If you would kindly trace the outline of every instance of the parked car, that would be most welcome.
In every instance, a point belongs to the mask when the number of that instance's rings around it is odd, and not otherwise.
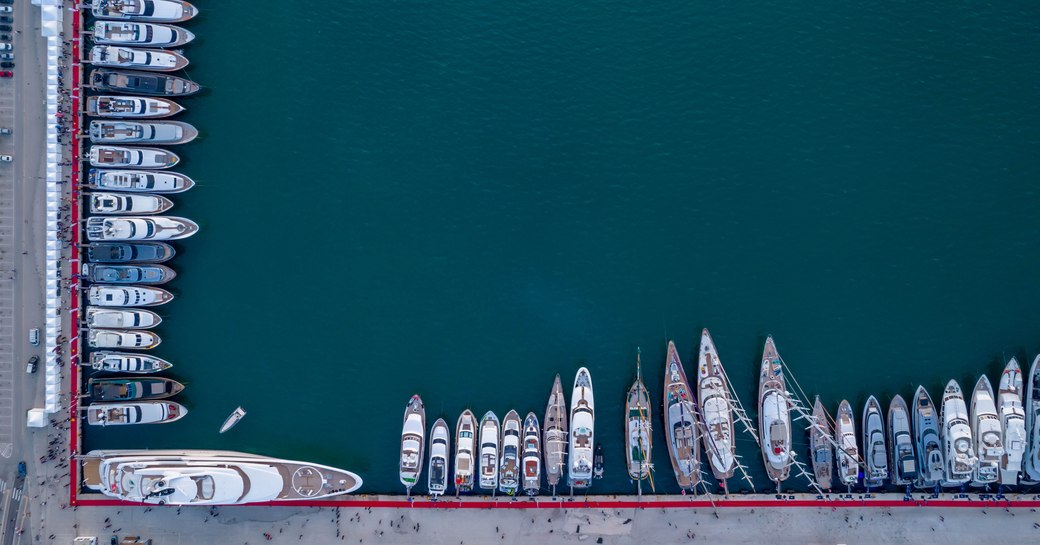
[[[0,60],[14,60],[15,56],[14,57],[14,53],[0,53]]]
[[[29,340],[30,344],[34,345],[38,345],[39,343],[40,330],[37,328],[33,328],[29,330]]]
[[[13,19],[11,16],[7,15],[2,15],[4,16],[0,16],[0,23],[13,24]]]
[[[11,162],[13,161],[13,157],[9,155],[0,155],[0,162]]]
[[[15,67],[15,63],[10,61],[0,61],[0,68],[13,68]]]
[[[0,41],[4,41],[8,42],[12,41],[11,35],[7,34],[0,34]]]
[[[28,360],[27,365],[26,372],[30,374],[34,373],[37,371],[39,360],[39,356],[34,355]]]
[[[12,134],[12,129],[8,127],[0,127],[0,135],[8,135]]]
[[[9,51],[13,50],[13,48],[11,44],[6,42],[0,42],[0,51]]]
[[[9,78],[13,77],[13,72],[9,71],[0,71],[0,77],[5,78]]]
[[[5,5],[0,5],[0,13],[11,13],[13,12],[13,8],[11,6]]]
[[[12,29],[11,25],[0,25],[0,31],[9,32],[12,30]]]

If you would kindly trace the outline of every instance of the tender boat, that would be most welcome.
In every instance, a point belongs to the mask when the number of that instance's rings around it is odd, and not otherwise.
[[[138,401],[125,403],[93,403],[87,407],[87,416],[88,424],[102,426],[165,423],[174,422],[184,417],[187,413],[187,409],[181,404],[169,401]]]
[[[161,338],[156,334],[150,331],[132,330],[92,329],[87,331],[87,343],[90,348],[125,348],[147,350],[158,346],[161,342]]]
[[[81,267],[81,277],[91,282],[111,284],[136,284],[155,285],[167,283],[177,275],[171,268],[160,264],[118,265],[90,263],[83,263]]]
[[[917,460],[914,448],[914,442],[911,432],[911,421],[908,407],[901,395],[896,395],[891,402],[888,411],[887,425],[888,429],[888,442],[890,446],[890,455],[889,466],[891,470],[891,481],[893,485],[904,486],[912,484],[918,479]]]
[[[471,410],[467,409],[460,415],[457,423],[455,463],[454,470],[454,481],[457,492],[461,493],[472,491],[474,486],[474,472],[477,422]]]
[[[92,216],[87,219],[87,236],[89,241],[135,241],[139,240],[160,241],[178,240],[190,237],[198,231],[198,225],[190,220],[184,218],[163,216],[155,217],[118,217]]]
[[[880,405],[873,395],[867,400],[863,413],[863,443],[865,463],[865,470],[863,484],[867,489],[881,487],[888,476],[888,456],[885,439],[885,427]]]
[[[567,406],[560,377],[557,373],[548,401],[544,420],[543,441],[544,466],[547,481],[555,497],[555,488],[562,477],[566,464],[566,452],[569,436]]]
[[[162,322],[162,318],[154,312],[145,309],[129,308],[111,308],[88,306],[86,310],[86,324],[88,328],[142,329],[149,329],[157,326]]]
[[[759,427],[762,444],[762,452],[768,477],[776,483],[777,487],[788,478],[793,459],[791,421],[789,401],[782,366],[782,362],[771,336],[766,339],[760,371],[759,402]]]
[[[694,491],[701,478],[700,470],[699,433],[693,395],[674,343],[669,340],[665,367],[663,396],[664,402],[663,417],[669,456],[680,489]]]
[[[923,386],[918,386],[914,398],[913,427],[915,438],[919,474],[915,484],[918,488],[933,488],[945,479],[945,463],[940,433],[940,419],[930,396]]]
[[[568,484],[573,488],[586,488],[590,486],[593,475],[594,427],[595,411],[593,389],[590,373],[587,368],[581,367],[577,372],[572,391],[570,417],[571,431],[568,452],[569,461],[568,470]]]
[[[489,411],[481,418],[479,439],[480,443],[479,482],[480,488],[494,491],[498,487],[500,440],[498,417],[493,412]]]
[[[1026,421],[1026,429],[1028,441],[1027,448],[1023,461],[1023,484],[1032,484],[1040,482],[1040,354],[1032,362],[1028,377],[1028,385],[1026,389],[1026,400],[1024,408]]]
[[[974,451],[974,447],[968,411],[960,388],[955,380],[950,380],[945,388],[941,408],[940,418],[942,426],[942,438],[945,454],[945,466],[943,486],[956,486],[967,484],[971,479],[978,461]]]
[[[95,167],[125,167],[145,169],[163,169],[172,167],[179,162],[179,158],[176,154],[160,148],[111,146],[103,145],[91,145],[88,156],[91,165]]]
[[[406,408],[404,414],[401,440],[399,474],[401,482],[409,493],[412,487],[416,484],[421,473],[421,466],[424,458],[425,432],[426,425],[424,404],[418,395],[413,395]]]
[[[626,416],[625,429],[625,435],[627,440],[626,457],[626,464],[629,477],[637,482],[641,494],[641,481],[649,478],[652,465],[652,416],[649,392],[642,380],[641,371],[640,355],[637,351],[637,372],[635,380],[629,389],[626,398],[625,412]]]
[[[94,214],[157,214],[167,211],[173,207],[173,202],[163,196],[144,194],[92,193],[89,197],[89,213]]]
[[[602,443],[596,444],[593,459],[593,479],[600,479],[603,477],[604,469],[604,459]]]
[[[175,256],[175,250],[171,245],[159,242],[151,243],[91,243],[87,245],[88,260],[97,263],[158,263],[167,261]]]
[[[187,96],[198,92],[201,88],[198,84],[183,78],[170,75],[143,71],[115,70],[101,68],[92,70],[90,74],[90,87],[96,91],[145,95],[152,96]]]
[[[853,411],[850,404],[847,400],[842,400],[838,408],[835,430],[835,439],[839,449],[837,455],[838,481],[848,487],[856,486],[859,479],[859,461],[860,457],[857,443]]]
[[[197,9],[191,4],[182,0],[91,0],[92,14],[99,19],[106,19],[165,23],[180,22],[188,20],[197,15]]]
[[[702,330],[700,348],[697,390],[700,413],[703,422],[702,437],[705,453],[715,479],[720,482],[724,490],[728,490],[726,481],[733,476],[736,469],[735,435],[733,408],[728,380],[709,332],[706,328]]]
[[[90,63],[96,66],[161,71],[173,71],[181,69],[189,64],[188,59],[182,55],[171,51],[135,48],[113,45],[96,45],[91,48],[90,55]]]
[[[523,423],[523,444],[521,463],[523,470],[523,488],[526,494],[533,496],[539,493],[541,481],[541,431],[538,418],[533,412],[529,412],[526,416]]]
[[[352,493],[362,485],[362,479],[352,472],[321,465],[228,451],[182,450],[94,450],[76,458],[83,464],[84,487],[123,501],[162,505],[228,505],[299,500],[317,500]]]
[[[971,432],[975,442],[974,449],[977,459],[971,484],[975,486],[985,486],[996,482],[999,478],[999,470],[1001,461],[1004,455],[1001,424],[998,414],[992,387],[987,377],[983,375],[978,381],[973,391],[971,403]]]
[[[499,486],[500,491],[511,496],[516,493],[520,485],[520,445],[521,423],[518,413],[514,410],[509,410],[502,423],[501,438],[501,452]]]
[[[184,111],[184,107],[170,100],[166,99],[146,97],[101,95],[87,97],[85,115],[107,118],[125,118],[148,119],[165,118]]]
[[[430,436],[430,453],[428,473],[428,491],[430,495],[436,497],[444,494],[447,490],[449,473],[448,464],[448,458],[450,451],[450,433],[447,423],[443,418],[439,418],[434,424]]]
[[[88,288],[87,300],[90,305],[105,307],[124,307],[157,306],[167,303],[174,298],[173,294],[165,290],[159,288],[140,286],[107,286],[95,285]]]
[[[94,42],[99,44],[122,45],[169,48],[181,46],[190,42],[195,38],[194,34],[187,30],[178,26],[148,23],[115,21],[98,21],[94,24],[92,36]]]
[[[195,182],[190,178],[179,173],[124,170],[110,170],[90,169],[88,176],[88,187],[94,189],[133,192],[166,193],[179,193],[187,190],[194,186]]]
[[[184,385],[172,379],[153,377],[141,377],[139,378],[93,378],[88,381],[88,387],[92,400],[96,402],[127,401],[164,399],[175,395],[183,391]]]
[[[1000,485],[1017,485],[1022,468],[1023,457],[1026,449],[1027,439],[1024,410],[1022,400],[1023,383],[1022,374],[1016,358],[1012,358],[1008,363],[1002,374],[998,389],[998,400],[1003,438],[1004,454],[1001,459],[1000,466]]]
[[[171,368],[172,364],[160,358],[148,355],[140,354],[99,351],[90,354],[91,367],[97,371],[143,374],[159,372]]]
[[[828,490],[832,488],[834,460],[833,455],[833,433],[831,424],[819,396],[815,397],[812,416],[813,422],[809,429],[810,456],[812,461],[814,479],[821,490]]]
[[[230,414],[220,428],[218,433],[222,434],[228,431],[236,425],[246,416],[247,413],[240,405]]]
[[[173,121],[144,122],[138,121],[108,120],[95,120],[90,122],[89,131],[91,142],[97,144],[132,144],[175,145],[190,142],[198,136],[198,131],[195,127],[185,122]]]

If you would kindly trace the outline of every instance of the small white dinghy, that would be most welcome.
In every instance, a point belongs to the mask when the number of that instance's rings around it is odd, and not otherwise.
[[[239,405],[229,416],[222,425],[219,431],[222,434],[226,432],[236,425],[248,413]]]

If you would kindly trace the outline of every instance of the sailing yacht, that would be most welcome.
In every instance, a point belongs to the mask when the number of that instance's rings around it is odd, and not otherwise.
[[[733,410],[728,381],[710,334],[706,328],[702,330],[699,358],[697,391],[699,406],[703,424],[702,439],[705,453],[715,479],[720,482],[723,488],[727,489],[726,480],[734,476],[736,461]]]
[[[945,463],[943,486],[957,486],[968,483],[971,479],[978,461],[973,449],[972,431],[970,424],[968,411],[960,388],[955,380],[950,380],[944,391],[940,415]]]
[[[854,486],[858,483],[859,473],[859,451],[856,438],[855,426],[853,413],[850,403],[846,400],[841,400],[837,414],[836,427],[835,431],[836,435],[835,439],[839,449],[837,460],[839,482],[849,487]]]
[[[499,486],[500,491],[511,496],[515,494],[520,484],[520,445],[521,423],[518,413],[514,410],[510,410],[503,420],[501,434],[501,452]]]
[[[888,476],[888,458],[885,440],[885,427],[879,403],[874,396],[870,396],[866,403],[863,414],[863,443],[866,471],[864,477],[864,486],[869,488],[881,487]]]
[[[900,395],[896,395],[890,403],[887,422],[890,451],[889,465],[891,469],[891,484],[903,486],[913,483],[917,476],[917,463],[914,449],[909,412],[908,408],[904,400]]]
[[[778,486],[789,477],[791,464],[793,460],[791,422],[788,394],[782,368],[782,362],[771,336],[768,336],[765,343],[760,371],[759,400],[759,424],[762,452],[767,474]]]
[[[568,484],[575,488],[586,488],[590,486],[593,475],[594,427],[595,408],[591,376],[587,368],[581,366],[576,375],[572,392],[570,417],[571,429],[568,453],[569,457],[568,476]]]
[[[828,490],[832,488],[834,459],[833,454],[833,434],[831,424],[818,394],[814,402],[812,415],[813,419],[813,424],[809,429],[810,449],[814,478],[821,490]]]
[[[1027,440],[1024,411],[1022,401],[1023,379],[1017,360],[1013,357],[1008,363],[1003,372],[998,386],[998,400],[1003,438],[1004,454],[1000,460],[1000,485],[1017,485],[1022,468],[1023,456],[1026,448]]]
[[[971,402],[971,419],[972,436],[975,442],[974,449],[978,460],[976,464],[971,484],[975,486],[984,486],[996,482],[999,477],[1000,462],[1004,455],[1001,424],[994,398],[992,387],[987,377],[983,375],[978,381],[974,389]]]
[[[677,352],[674,342],[669,341],[665,368],[664,391],[664,409],[663,417],[669,454],[677,482],[681,489],[693,491],[701,479],[700,470],[699,434],[693,397],[688,381]]]
[[[555,488],[562,476],[565,468],[566,449],[568,441],[568,416],[564,394],[562,387],[560,376],[556,374],[547,405],[544,422],[543,439],[543,446],[544,464],[547,481],[555,496]]]
[[[480,488],[493,491],[498,487],[500,441],[499,430],[499,422],[497,417],[492,411],[488,411],[481,419],[479,441],[480,439],[479,484]]]
[[[626,427],[625,432],[627,440],[626,457],[627,468],[629,477],[638,482],[649,478],[651,469],[652,433],[651,408],[649,394],[641,378],[640,356],[637,352],[637,375],[626,396]]]
[[[541,479],[541,432],[538,419],[534,412],[529,412],[524,419],[523,426],[522,457],[521,462],[523,473],[523,489],[527,495],[537,495],[540,489]]]
[[[1023,463],[1024,474],[1023,479],[1024,483],[1033,484],[1040,482],[1040,354],[1032,362],[1029,372],[1025,406],[1026,430],[1028,443]]]
[[[477,424],[474,414],[467,408],[460,416],[457,423],[454,480],[457,492],[467,492],[472,491],[474,483],[474,452],[476,441],[476,435]]]
[[[448,457],[450,450],[450,433],[447,423],[443,418],[439,418],[434,424],[430,436],[430,455],[428,473],[428,490],[430,495],[435,497],[442,495],[446,492],[448,483]]]
[[[914,397],[913,428],[915,436],[917,459],[919,471],[915,484],[918,488],[932,488],[944,480],[945,463],[940,435],[940,421],[934,404],[928,393],[923,386],[918,386]]]
[[[400,453],[399,476],[401,482],[409,493],[411,489],[417,482],[421,471],[421,467],[424,456],[425,430],[426,423],[424,405],[419,395],[413,395],[410,400],[404,412],[402,433],[400,444]]]

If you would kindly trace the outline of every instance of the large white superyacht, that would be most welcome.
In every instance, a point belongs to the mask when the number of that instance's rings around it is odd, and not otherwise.
[[[595,411],[593,388],[590,374],[587,368],[581,366],[576,375],[572,392],[570,418],[571,429],[568,453],[569,460],[568,469],[568,484],[574,488],[586,488],[590,486],[593,475],[594,429]]]
[[[1021,370],[1016,359],[1012,358],[1008,363],[1001,376],[998,388],[998,405],[1000,413],[1004,452],[1000,462],[1000,477],[999,481],[1001,485],[1017,485],[1022,469],[1023,456],[1027,445],[1027,436],[1022,398],[1023,382]]]
[[[941,419],[942,438],[945,454],[945,466],[943,486],[959,486],[968,483],[972,478],[978,461],[974,451],[969,415],[960,387],[955,380],[950,380],[944,390],[941,407]]]

